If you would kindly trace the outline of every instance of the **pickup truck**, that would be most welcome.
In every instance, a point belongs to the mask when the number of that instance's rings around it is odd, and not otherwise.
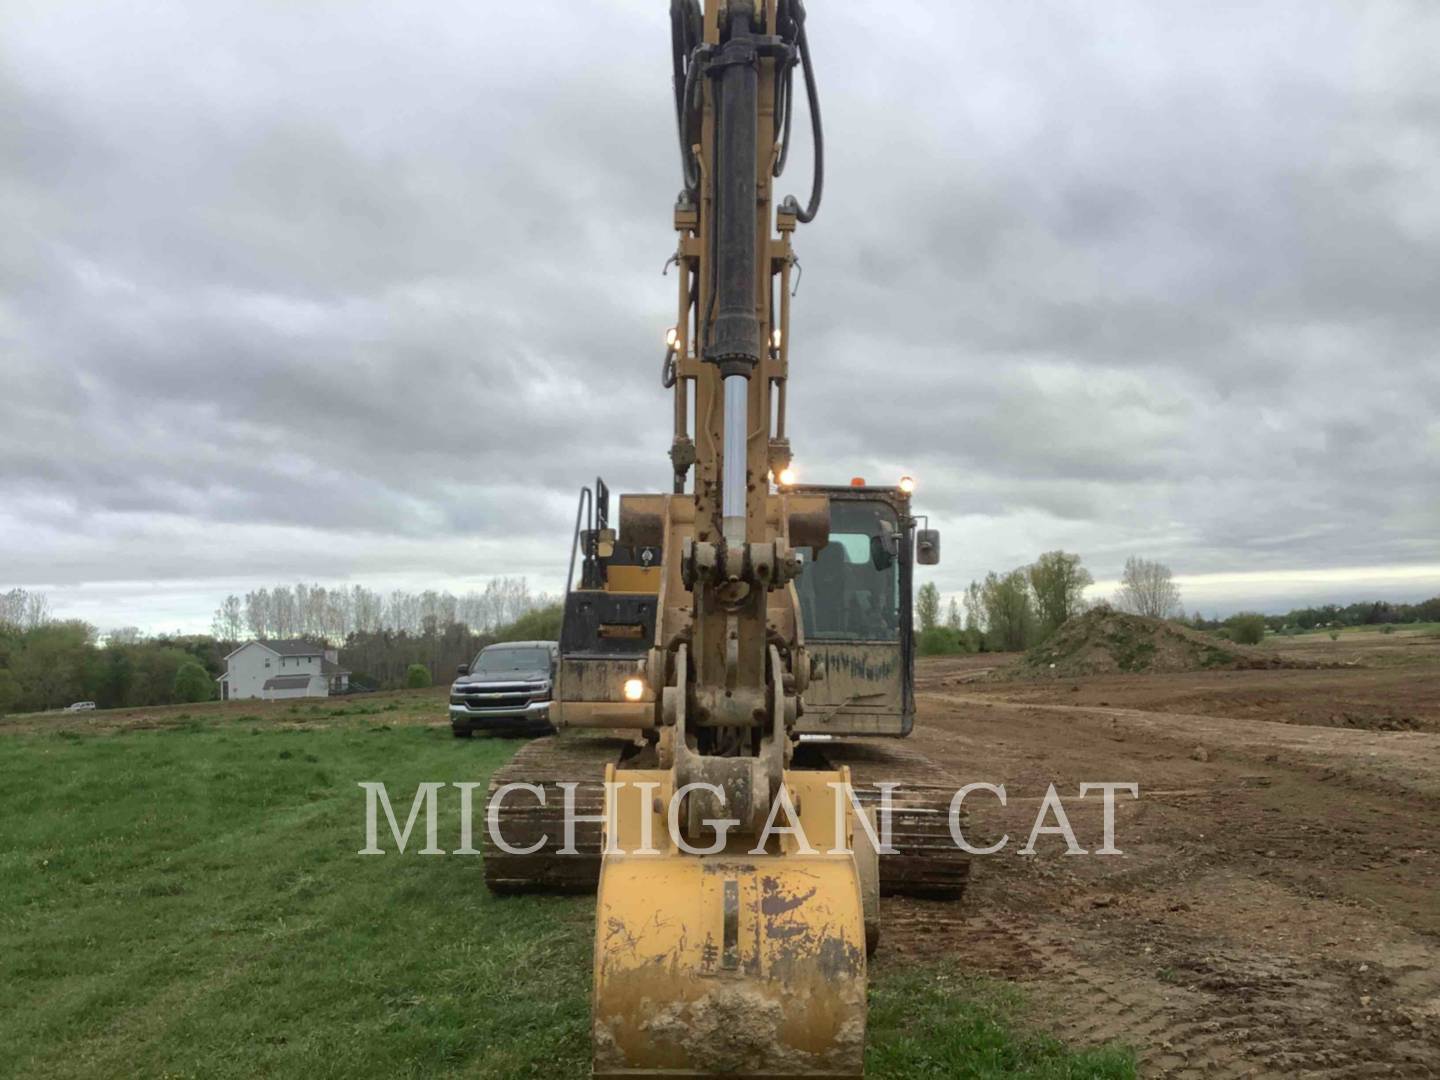
[[[548,719],[558,643],[548,641],[503,642],[488,646],[479,653],[472,664],[459,666],[450,694],[449,712],[453,734],[458,738],[468,738],[476,731],[519,735],[548,734],[554,730]]]

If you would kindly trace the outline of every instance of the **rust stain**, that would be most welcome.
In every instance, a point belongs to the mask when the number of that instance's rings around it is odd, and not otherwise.
[[[762,883],[761,912],[768,916],[779,915],[794,910],[812,898],[817,891],[814,887],[802,895],[783,895],[777,880],[771,877],[764,877]]]
[[[639,940],[630,931],[626,923],[618,917],[612,917],[607,920],[607,929],[606,940],[607,948],[612,951],[616,948],[627,948],[633,951]],[[618,937],[623,937],[623,940],[611,946],[611,942]]]
[[[833,936],[827,935],[820,944],[818,952],[818,963],[822,972],[827,979],[848,978],[858,977],[864,969],[864,952],[858,945],[849,941],[843,936]]]

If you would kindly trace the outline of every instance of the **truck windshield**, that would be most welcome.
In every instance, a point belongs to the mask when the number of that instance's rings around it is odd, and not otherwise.
[[[884,542],[900,530],[895,509],[885,502],[836,499],[831,502],[830,540],[816,557],[808,548],[798,549],[805,564],[797,583],[805,634],[812,640],[895,641],[899,638],[899,568],[896,545]],[[883,569],[876,566],[877,548],[882,554]]]
[[[481,674],[493,674],[509,672],[532,672],[547,671],[550,666],[550,650],[539,647],[522,647],[518,648],[492,649],[483,650],[476,658],[471,668],[472,673]]]

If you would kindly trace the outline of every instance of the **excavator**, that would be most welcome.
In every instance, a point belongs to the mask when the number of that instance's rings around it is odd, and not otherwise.
[[[672,490],[619,496],[616,520],[604,481],[580,493],[550,715],[559,733],[530,743],[492,779],[484,871],[492,891],[596,890],[592,1019],[594,1077],[862,1077],[868,957],[878,940],[881,893],[959,897],[969,866],[947,830],[951,785],[920,754],[895,749],[914,726],[912,566],[939,561],[939,535],[910,510],[914,484],[798,484],[786,429],[796,228],[815,219],[823,191],[823,133],[803,0],[695,0],[671,0],[672,57],[682,182],[674,210],[677,317],[666,338],[661,384],[673,394]],[[790,149],[799,75],[812,128],[814,173],[807,203],[775,195]]]

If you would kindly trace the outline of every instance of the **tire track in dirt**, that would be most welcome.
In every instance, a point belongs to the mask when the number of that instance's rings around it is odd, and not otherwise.
[[[1146,1077],[1440,1077],[1440,940],[1430,904],[1436,882],[1440,738],[1101,707],[1007,702],[991,696],[923,691],[916,744],[961,775],[1014,785],[1016,806],[1007,810],[983,801],[974,810],[977,837],[1024,836],[1032,810],[1026,797],[1052,779],[1064,792],[1099,773],[1138,779],[1143,798],[1121,807],[1126,857],[1103,860],[1001,856],[978,860],[972,892],[961,907],[895,898],[885,904],[879,966],[953,953],[968,969],[1024,983],[1040,1026],[1078,1044],[1121,1041],[1135,1049]],[[1095,811],[1067,798],[1071,815]]]
[[[944,952],[956,953],[969,970],[1022,983],[1045,1028],[1062,1038],[1085,1046],[1117,1042],[1136,1048],[1142,1075],[1170,1080],[1283,1076],[1431,1078],[1440,1075],[1422,1042],[1373,1032],[1346,1017],[1345,987],[1281,959],[1216,950],[1188,962],[1166,981],[1113,964],[1085,929],[1016,914],[967,911],[959,905],[898,899],[885,902],[883,936],[877,964],[899,963]],[[1330,999],[1331,1009],[1314,1008],[1316,995]]]
[[[988,709],[1032,715],[1057,714],[1094,730],[1108,720],[1112,732],[1178,745],[1212,744],[1263,761],[1274,754],[1285,754],[1290,761],[1332,770],[1368,787],[1378,786],[1390,793],[1398,787],[1431,800],[1440,801],[1440,734],[1424,732],[1386,732],[1328,727],[1318,728],[1257,719],[1236,719],[1195,714],[1152,712],[1131,708],[1005,701],[988,696],[923,691],[920,697],[943,709]]]
[[[961,912],[957,906],[898,901],[886,907],[881,963],[914,950],[928,956],[940,951],[955,951],[971,970],[1023,983],[1038,1013],[1045,1015],[1045,1027],[1061,1038],[1088,1045],[1120,1042],[1137,1048],[1145,1075],[1188,1080],[1192,1077],[1245,1077],[1255,1074],[1243,1056],[1230,1047],[1220,1026],[1196,1023],[1185,1018],[1204,1001],[1199,995],[1161,984],[1150,986],[1079,959],[1064,939],[1024,916]]]

